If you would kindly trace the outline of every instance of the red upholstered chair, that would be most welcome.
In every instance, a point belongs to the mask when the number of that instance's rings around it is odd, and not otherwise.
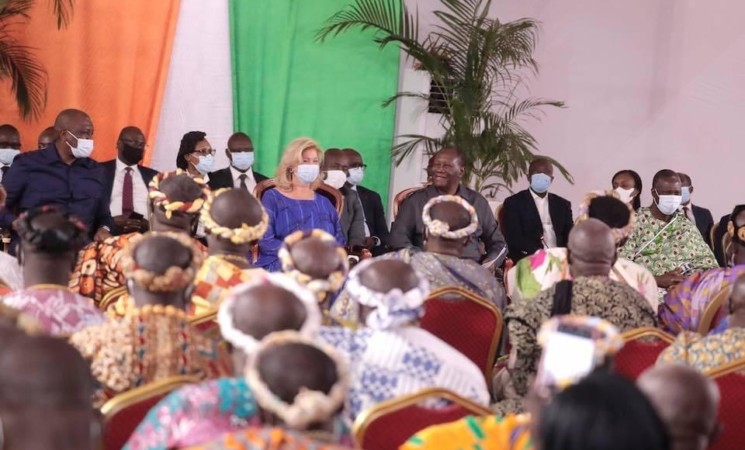
[[[400,192],[394,197],[393,208],[393,220],[395,221],[399,209],[402,203],[413,194],[418,191],[424,189],[427,185],[409,188],[404,190]]]
[[[359,448],[379,450],[395,450],[417,432],[429,426],[455,421],[469,415],[474,415],[478,416],[492,414],[489,410],[457,395],[447,390],[435,388],[430,388],[411,395],[404,396],[383,402],[361,413],[354,422],[353,433]],[[429,408],[422,403],[428,400],[445,400],[451,404],[442,408]]]
[[[742,449],[745,442],[745,426],[743,426],[742,418],[745,410],[745,359],[741,359],[722,367],[710,371],[705,374],[714,379],[720,390],[720,404],[718,418],[721,425],[721,432],[709,450],[723,450]]]
[[[624,341],[624,347],[615,355],[615,371],[620,374],[630,379],[634,380],[645,370],[655,364],[659,355],[673,342],[674,338],[670,335],[656,328],[648,327],[644,327],[628,331],[622,334]]]
[[[154,406],[171,391],[188,384],[199,382],[198,378],[187,376],[178,376],[165,379],[142,386],[116,396],[105,403],[101,409],[104,419],[103,437],[104,441],[104,450],[120,450],[149,411]]]
[[[425,304],[425,313],[419,326],[438,337],[469,358],[479,367],[483,369],[487,385],[491,386],[491,376],[503,327],[503,318],[500,310],[491,302],[467,290],[456,287],[444,287],[431,292]]]
[[[700,334],[705,335],[715,328],[728,314],[727,307],[727,302],[729,298],[731,290],[728,287],[718,292],[709,304],[707,305],[702,314],[697,332]]]

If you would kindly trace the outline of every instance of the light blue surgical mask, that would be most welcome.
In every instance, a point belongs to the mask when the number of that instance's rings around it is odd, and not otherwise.
[[[686,186],[681,187],[682,200],[680,204],[685,205],[689,203],[691,198],[690,187]]]
[[[661,213],[667,216],[673,215],[680,207],[682,203],[682,195],[661,195],[655,191],[658,195],[658,199],[656,202],[657,207]]]
[[[357,167],[349,169],[349,175],[347,180],[350,184],[355,186],[361,183],[364,177],[364,169],[361,167]]]
[[[196,169],[200,174],[205,175],[211,172],[213,168],[214,162],[214,155],[199,155],[199,162],[195,166]]]
[[[548,191],[552,181],[551,177],[545,174],[541,173],[531,175],[530,187],[535,193],[540,194],[546,193]]]
[[[296,173],[297,176],[300,181],[305,184],[310,184],[318,178],[320,172],[320,168],[319,164],[299,164]]]
[[[235,153],[231,153],[232,164],[234,168],[240,171],[246,171],[251,168],[254,162],[254,152],[237,152]]]
[[[0,164],[7,166],[10,166],[17,155],[20,154],[20,151],[15,149],[9,148],[2,148],[0,151]]]

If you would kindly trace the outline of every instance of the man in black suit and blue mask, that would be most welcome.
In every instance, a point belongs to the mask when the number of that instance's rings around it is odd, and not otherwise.
[[[537,158],[530,163],[528,174],[530,188],[505,199],[503,207],[503,225],[510,257],[515,263],[519,260],[534,253],[541,248],[566,247],[570,230],[573,224],[571,203],[563,198],[548,192],[553,180],[553,163],[547,158]]]
[[[696,226],[703,237],[705,242],[711,246],[711,239],[710,235],[713,224],[713,217],[711,211],[705,208],[692,204],[691,199],[694,189],[690,176],[684,173],[678,173],[681,180],[681,187],[682,201],[680,209],[684,216],[692,222]]]
[[[242,132],[237,132],[230,137],[227,144],[226,154],[230,162],[230,166],[210,173],[208,184],[211,190],[216,190],[222,188],[241,188],[253,193],[257,184],[267,179],[267,177],[253,170],[253,166],[255,158],[254,147],[252,142],[249,136]]]
[[[117,143],[117,158],[102,163],[107,182],[106,186],[110,200],[110,210],[114,220],[112,234],[116,235],[135,232],[145,232],[150,228],[147,219],[148,209],[148,184],[158,172],[152,169],[138,164],[142,161],[147,143],[144,133],[138,128],[133,126],[128,126],[121,130]]]

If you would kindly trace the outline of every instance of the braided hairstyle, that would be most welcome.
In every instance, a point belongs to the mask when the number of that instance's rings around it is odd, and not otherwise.
[[[29,210],[21,215],[12,225],[23,242],[25,248],[34,252],[55,255],[79,251],[87,241],[88,234],[85,225],[76,217],[53,206],[43,206]],[[44,215],[58,216],[58,220],[38,221],[36,219]]]

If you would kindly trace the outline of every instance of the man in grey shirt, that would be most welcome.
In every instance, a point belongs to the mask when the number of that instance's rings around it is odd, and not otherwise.
[[[501,234],[493,213],[486,199],[479,193],[461,184],[461,179],[464,172],[462,155],[458,149],[447,146],[432,156],[428,170],[432,180],[432,184],[413,194],[402,203],[395,221],[392,225],[389,245],[395,249],[410,247],[423,248],[424,228],[422,217],[423,208],[429,199],[442,195],[458,195],[473,205],[478,215],[479,223],[478,227],[466,244],[462,257],[474,260],[486,266],[501,266],[508,252],[504,238]],[[482,242],[485,254],[479,246]]]

